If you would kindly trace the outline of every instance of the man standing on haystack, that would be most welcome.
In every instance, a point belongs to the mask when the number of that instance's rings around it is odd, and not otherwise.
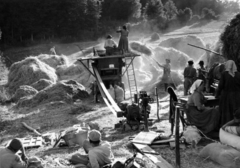
[[[170,65],[171,60],[169,59],[164,60],[166,61],[166,64],[162,65],[158,65],[163,68],[163,70],[162,83],[164,83],[164,87],[165,91],[167,91],[167,87],[168,87],[171,82],[172,84],[171,75],[171,63]]]
[[[184,94],[185,96],[188,95],[188,92],[191,86],[196,79],[197,73],[196,74],[196,70],[193,66],[194,63],[191,59],[189,62],[188,60],[188,65],[184,70]]]

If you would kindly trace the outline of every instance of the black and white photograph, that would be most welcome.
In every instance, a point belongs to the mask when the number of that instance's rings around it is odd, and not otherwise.
[[[240,168],[240,0],[0,0],[0,168]]]

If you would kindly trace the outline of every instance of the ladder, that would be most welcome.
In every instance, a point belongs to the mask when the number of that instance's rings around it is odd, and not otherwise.
[[[135,102],[134,101],[134,94],[137,94],[138,92],[136,79],[135,74],[133,63],[133,59],[136,57],[125,57],[125,63],[127,75],[128,82],[130,95],[131,103]]]

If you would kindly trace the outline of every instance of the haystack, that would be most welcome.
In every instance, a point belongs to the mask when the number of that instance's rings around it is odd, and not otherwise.
[[[195,61],[198,60],[199,57],[205,53],[205,51],[200,49],[189,46],[188,43],[199,46],[200,47],[205,47],[205,43],[199,37],[191,35],[186,36],[174,38],[170,38],[161,42],[159,45],[159,46],[166,47],[171,48],[169,47],[175,48],[175,49],[180,51],[186,54]]]
[[[69,65],[66,65],[60,66],[56,68],[56,72],[60,80],[74,80],[80,83],[86,87],[88,87],[90,83],[94,80],[92,76],[87,70],[80,62],[77,61],[72,64],[68,66]]]
[[[236,15],[224,29],[220,37],[221,42],[223,46],[222,47],[222,52],[225,58],[228,60],[230,59],[235,61],[239,72],[240,70],[240,13]]]
[[[18,102],[17,106],[20,107],[24,107],[28,106],[33,107],[41,104],[59,101],[63,101],[67,103],[72,103],[74,100],[79,99],[83,99],[88,97],[89,95],[87,91],[86,92],[85,87],[75,81],[71,80],[67,81],[62,81],[50,86],[43,90],[42,90],[35,95],[34,97],[25,99]]]
[[[19,87],[16,91],[13,97],[12,96],[12,101],[16,102],[22,98],[27,97],[31,97],[37,94],[38,92],[37,90],[30,86],[26,85],[23,85]]]
[[[149,41],[156,41],[160,39],[160,37],[158,33],[153,33],[151,36],[151,40]]]
[[[173,48],[170,48],[158,47],[154,49],[154,58],[161,64],[165,64],[165,59],[170,59],[171,61],[171,69],[174,70],[182,70],[186,67],[187,63],[188,60],[190,59],[189,56],[182,52]]]
[[[207,52],[201,56],[197,62],[197,63],[201,60],[203,60],[205,64],[206,67],[208,68],[212,67],[214,63],[221,63],[225,62],[225,58],[216,54],[208,52]],[[217,53],[222,54],[222,44],[219,40],[215,45],[210,48],[210,50],[215,51]]]
[[[155,87],[157,87],[159,92],[160,92],[164,91],[164,81],[162,81],[162,75],[160,74],[158,78],[153,78],[148,84],[147,83],[143,89],[144,90],[150,93],[150,94],[154,94],[155,90]],[[182,84],[183,82],[183,77],[182,75],[175,71],[171,71],[171,80],[172,86],[173,84],[175,88],[176,87]]]
[[[53,84],[53,82],[49,80],[45,79],[40,79],[40,80],[32,84],[31,86],[37,90],[40,91]]]
[[[45,63],[51,67],[55,69],[57,69],[55,68],[62,65],[66,65],[68,64],[68,60],[67,60],[66,56],[60,55],[62,56],[54,55],[42,54],[36,57],[41,61]]]
[[[45,79],[49,80],[54,83],[57,81],[57,76],[54,69],[48,65],[44,63],[37,58],[33,57],[29,57],[21,61],[14,63],[10,68],[8,76],[8,81],[7,86],[9,90],[10,94],[14,94],[15,92],[20,86],[25,85],[30,85],[40,80],[41,79]]]
[[[150,55],[152,55],[152,53],[150,49],[145,45],[142,44],[138,42],[131,42],[130,45],[131,49],[141,53],[145,54],[149,56]]]

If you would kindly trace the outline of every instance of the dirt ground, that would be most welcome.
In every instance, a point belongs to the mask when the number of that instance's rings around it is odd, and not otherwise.
[[[29,132],[23,127],[21,123],[24,122],[36,129],[41,133],[52,132],[59,133],[59,131],[66,129],[76,124],[87,123],[91,121],[98,123],[103,134],[103,140],[107,140],[111,143],[114,155],[116,159],[123,160],[133,155],[132,149],[128,147],[129,141],[129,137],[136,135],[140,132],[136,131],[132,131],[124,132],[120,129],[114,129],[114,125],[124,118],[118,118],[114,116],[103,102],[95,104],[92,97],[89,98],[79,101],[73,104],[67,104],[64,102],[51,102],[32,108],[23,108],[17,109],[13,104],[5,106],[0,105],[0,143],[3,145],[12,138],[17,137],[21,138],[28,136],[33,136],[33,133]],[[71,167],[66,160],[72,155],[78,152],[80,153],[84,153],[82,148],[77,147],[65,148],[67,147],[59,148],[52,148],[52,146],[44,146],[44,147],[28,149],[27,153],[29,157],[35,155],[43,159],[45,163],[49,165],[48,167]],[[220,168],[222,167],[207,159],[203,159],[199,157],[199,152],[209,141],[203,139],[194,150],[189,145],[185,149],[181,149],[181,167],[188,168]],[[158,122],[154,123],[152,127],[158,130],[163,130],[166,136],[170,134],[170,125],[168,121],[168,109],[169,107],[168,102],[161,102],[160,116],[161,120]],[[219,35],[220,29],[215,30],[216,24],[212,23],[212,25],[205,25],[205,34],[204,31],[204,27],[199,27],[194,30],[207,43],[212,43],[216,41]],[[165,159],[172,165],[175,167],[175,150],[168,146],[154,149]],[[157,118],[156,102],[150,105],[152,106],[151,115],[152,118]],[[186,29],[190,29],[186,27],[175,31],[178,34],[186,34]],[[7,71],[1,71],[2,85],[6,79],[6,75]],[[179,36],[177,35],[170,35],[168,36]],[[76,57],[76,54],[71,56]],[[169,38],[166,36],[162,38]]]

